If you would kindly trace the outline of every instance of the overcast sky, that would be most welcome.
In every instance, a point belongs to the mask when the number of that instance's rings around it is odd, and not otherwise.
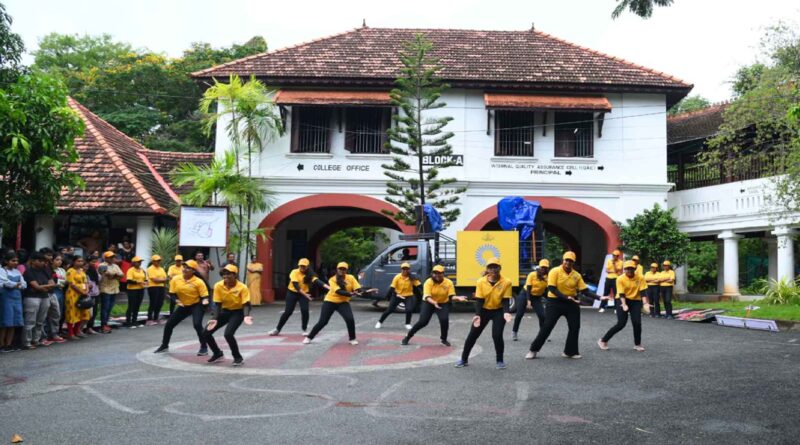
[[[178,57],[190,42],[205,41],[215,46],[227,46],[234,42],[242,43],[257,34],[265,37],[271,50],[359,27],[364,19],[370,27],[458,28],[502,30],[525,30],[534,22],[536,28],[567,40],[671,74],[694,84],[693,94],[700,94],[714,101],[726,100],[730,95],[728,80],[739,66],[755,61],[763,28],[781,19],[800,22],[800,2],[783,0],[761,0],[754,2],[723,0],[675,0],[673,7],[657,9],[651,19],[645,20],[629,14],[615,21],[609,17],[616,0],[486,0],[434,1],[429,0],[371,1],[352,0],[275,2],[252,0],[207,1],[203,0],[1,0],[14,19],[13,30],[24,38],[28,51],[35,50],[40,38],[49,32],[91,34],[107,33],[136,46]],[[402,10],[395,10],[392,5],[402,5]]]

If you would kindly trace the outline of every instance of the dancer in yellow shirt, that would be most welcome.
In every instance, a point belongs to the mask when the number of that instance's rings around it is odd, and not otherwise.
[[[608,350],[608,343],[612,337],[626,326],[629,316],[633,325],[634,345],[634,350],[641,352],[645,350],[641,345],[641,314],[643,293],[648,288],[644,276],[636,273],[636,263],[633,261],[627,261],[624,265],[624,274],[617,278],[617,287],[618,293],[616,297],[615,310],[617,317],[617,322],[602,338],[598,340],[598,345],[601,350]]]

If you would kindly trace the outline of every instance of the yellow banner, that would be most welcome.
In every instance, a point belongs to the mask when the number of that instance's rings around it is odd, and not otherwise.
[[[501,275],[511,280],[515,287],[519,284],[519,249],[518,232],[514,231],[459,231],[457,235],[457,285],[462,286],[474,286],[476,282],[483,274],[487,260],[496,257],[500,260],[502,268]]]

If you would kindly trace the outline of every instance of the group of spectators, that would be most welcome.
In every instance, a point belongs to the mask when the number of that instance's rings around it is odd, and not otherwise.
[[[126,240],[119,245],[112,244],[102,253],[65,247],[54,250],[46,247],[29,254],[23,250],[3,250],[0,258],[0,353],[29,350],[81,339],[91,335],[112,333],[111,313],[120,294],[126,294],[128,302],[124,326],[132,329],[142,326],[151,326],[166,323],[161,318],[161,309],[165,302],[170,278],[181,274],[183,257],[179,254],[174,257],[175,263],[166,270],[162,267],[162,258],[157,255],[150,256],[148,268],[143,266],[143,259],[135,255],[133,244]],[[194,257],[198,265],[198,275],[206,281],[213,266],[205,258],[202,252],[197,252]],[[149,302],[146,321],[139,320],[139,310],[146,291]],[[170,315],[174,309],[174,299],[170,299]]]

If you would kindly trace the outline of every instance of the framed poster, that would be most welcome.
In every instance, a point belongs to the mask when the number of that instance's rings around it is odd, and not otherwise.
[[[179,245],[182,247],[227,247],[228,223],[228,207],[193,207],[183,206],[180,208],[179,223]]]

